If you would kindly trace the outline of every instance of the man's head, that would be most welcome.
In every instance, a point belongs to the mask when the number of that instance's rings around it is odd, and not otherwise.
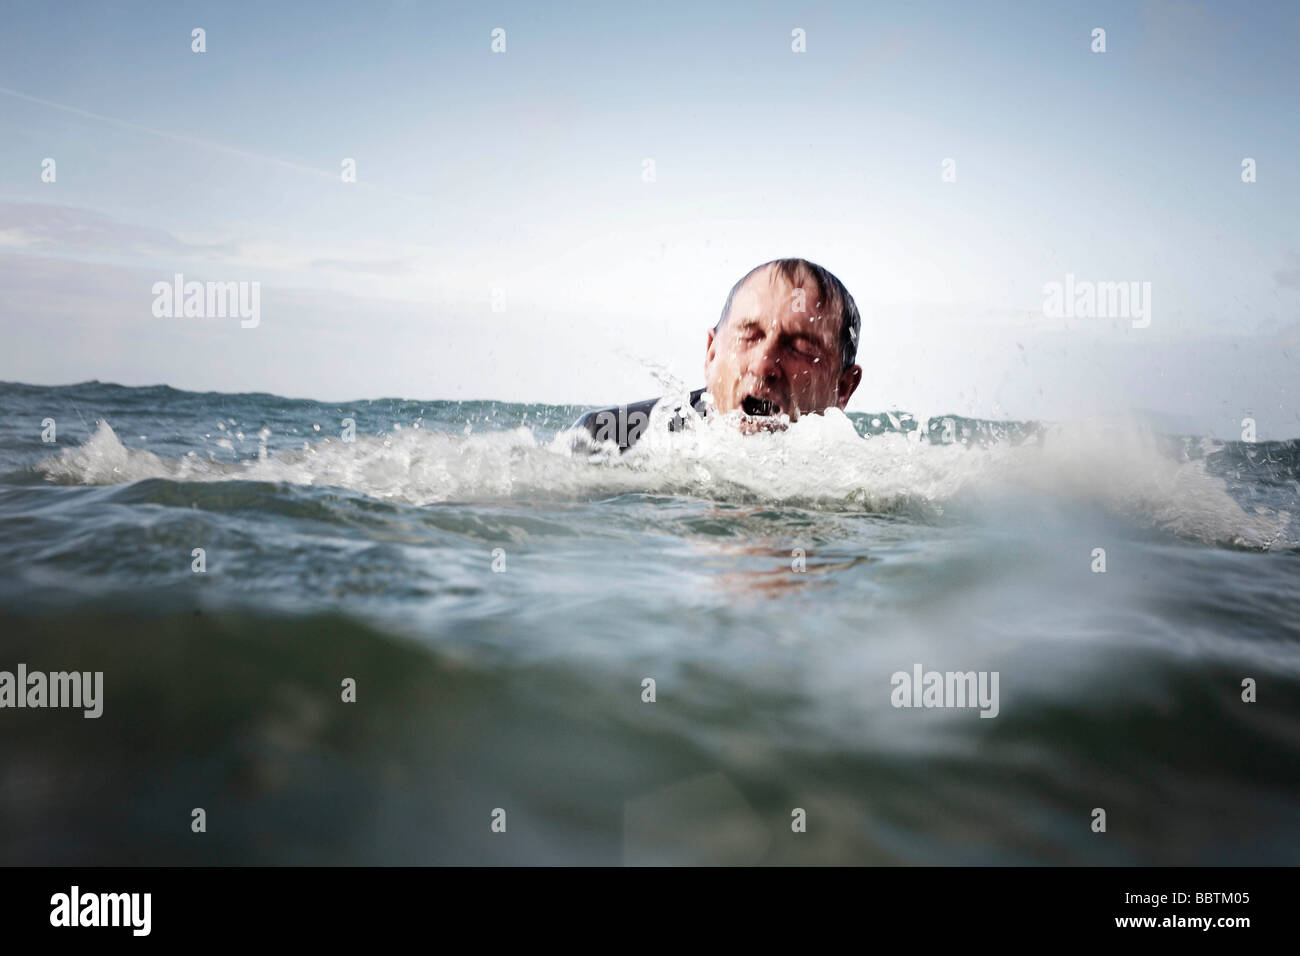
[[[832,406],[843,409],[861,379],[861,368],[854,363],[860,326],[858,309],[844,285],[826,269],[802,259],[781,259],[758,266],[733,286],[717,326],[708,332],[705,371],[706,386],[718,410],[724,413],[739,409],[751,415],[787,414],[792,421],[805,414],[819,413]]]

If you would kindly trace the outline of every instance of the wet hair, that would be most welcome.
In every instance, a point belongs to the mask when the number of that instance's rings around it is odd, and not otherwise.
[[[717,324],[714,328],[716,333],[727,320],[736,295],[749,279],[761,271],[770,267],[792,285],[802,285],[810,278],[816,286],[818,299],[822,306],[838,314],[841,320],[840,343],[841,373],[855,362],[860,329],[860,314],[852,297],[841,281],[826,269],[816,264],[800,258],[785,258],[764,263],[751,270],[732,287]]]

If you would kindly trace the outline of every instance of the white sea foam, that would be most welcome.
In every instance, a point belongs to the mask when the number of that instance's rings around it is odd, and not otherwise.
[[[188,481],[251,480],[344,488],[377,498],[419,505],[452,501],[589,499],[628,493],[675,495],[836,511],[918,514],[933,518],[1023,496],[1050,501],[1096,503],[1115,513],[1200,540],[1254,548],[1291,547],[1288,512],[1247,513],[1230,495],[1221,480],[1207,473],[1203,461],[1176,461],[1160,451],[1154,435],[1138,427],[1081,423],[1048,427],[1038,438],[1018,445],[1006,440],[980,446],[930,444],[897,432],[861,438],[845,415],[833,409],[823,416],[808,416],[781,432],[743,435],[723,421],[696,421],[683,431],[669,433],[657,415],[635,448],[621,456],[612,446],[597,454],[573,454],[569,432],[542,445],[529,428],[462,434],[408,428],[386,436],[357,435],[353,443],[329,438],[300,450],[282,451],[235,463],[192,453],[176,460],[124,446],[105,421],[84,445],[45,460],[38,467],[53,481],[74,484],[112,484],[154,478]]]

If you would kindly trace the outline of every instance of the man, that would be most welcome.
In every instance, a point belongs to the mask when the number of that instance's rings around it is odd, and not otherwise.
[[[829,271],[804,259],[779,259],[756,267],[733,287],[716,326],[707,333],[704,387],[691,393],[690,404],[695,413],[708,414],[707,392],[715,412],[728,417],[744,432],[781,429],[807,414],[818,414],[831,407],[843,409],[861,380],[862,369],[854,363],[861,323],[857,307],[844,285]],[[596,442],[615,441],[622,451],[634,444],[648,423],[650,411],[660,400],[652,399],[627,406],[598,410],[585,414],[573,427],[584,429]],[[679,429],[686,413],[679,404],[668,428]]]

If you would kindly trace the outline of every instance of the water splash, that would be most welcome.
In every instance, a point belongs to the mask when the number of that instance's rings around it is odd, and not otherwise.
[[[594,453],[575,453],[572,433],[562,432],[543,444],[528,426],[462,433],[409,428],[385,435],[358,435],[351,443],[329,438],[296,449],[267,453],[265,429],[259,434],[257,456],[238,462],[192,452],[172,459],[124,446],[107,421],[83,444],[37,465],[50,481],[69,484],[112,484],[159,477],[181,482],[251,480],[343,488],[378,499],[421,505],[452,501],[589,500],[625,494],[688,496],[723,502],[768,504],[825,511],[907,515],[925,520],[956,520],[1028,495],[1038,502],[1097,504],[1114,514],[1202,542],[1257,549],[1295,547],[1292,508],[1279,498],[1246,511],[1207,466],[1207,458],[1171,452],[1169,442],[1138,426],[1091,423],[1045,426],[1025,439],[1023,432],[967,443],[936,444],[922,439],[920,431],[862,435],[844,413],[833,409],[821,416],[806,416],[784,431],[744,436],[723,421],[699,419],[672,433],[657,412],[639,443],[625,455],[609,446]]]

